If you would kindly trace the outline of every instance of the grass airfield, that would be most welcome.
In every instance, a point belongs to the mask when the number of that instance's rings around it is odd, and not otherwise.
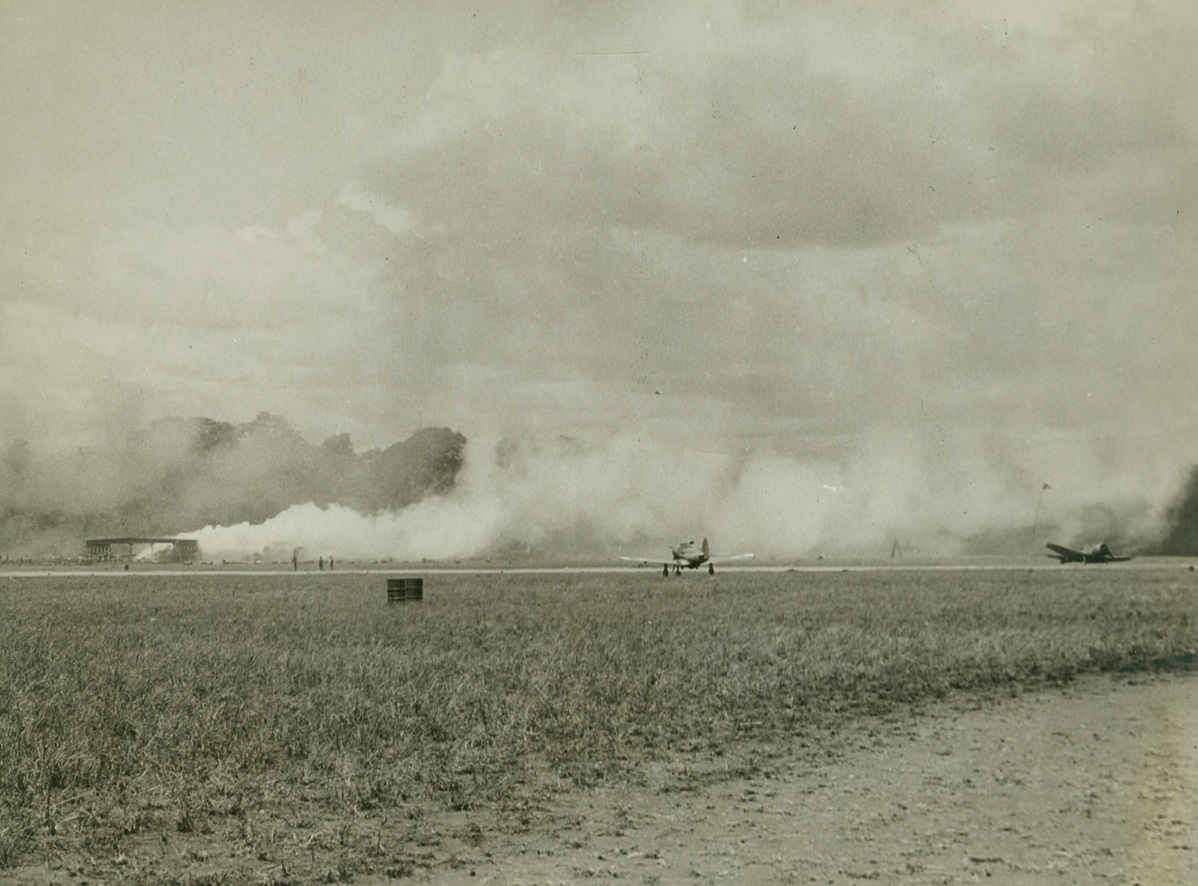
[[[637,785],[684,791],[691,782],[745,773],[763,753],[830,755],[864,724],[880,717],[910,717],[928,702],[962,694],[982,701],[1059,684],[1083,673],[1189,670],[1198,665],[1198,578],[1186,561],[1145,559],[1103,567],[988,559],[955,563],[835,563],[775,564],[662,577],[659,566],[629,569],[577,564],[567,570],[524,564],[339,564],[335,572],[280,564],[168,566],[138,564],[0,573],[0,879],[35,868],[51,882],[238,883],[360,882],[426,876],[485,849],[489,833],[536,829],[555,795],[601,786]],[[424,575],[424,602],[388,604],[386,577]]]

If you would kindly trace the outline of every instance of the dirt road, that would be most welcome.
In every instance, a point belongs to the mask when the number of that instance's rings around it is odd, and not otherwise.
[[[649,786],[634,792],[595,791],[572,797],[552,812],[553,827],[524,835],[496,836],[488,830],[486,842],[464,848],[451,867],[416,874],[416,880],[450,884],[681,883],[840,884],[844,883],[1135,884],[1161,886],[1198,883],[1198,676],[1144,678],[1089,677],[1066,687],[997,702],[945,703],[914,719],[880,721],[843,738],[840,751],[827,761],[762,750],[746,776],[669,792]]]

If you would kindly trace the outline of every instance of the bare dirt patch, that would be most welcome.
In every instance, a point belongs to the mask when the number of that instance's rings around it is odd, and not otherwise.
[[[822,765],[802,756],[757,757],[757,774],[682,790],[595,791],[569,797],[553,812],[549,826],[527,835],[493,836],[446,868],[420,874],[427,882],[534,884],[609,881],[653,884],[711,882],[780,884],[793,883],[1106,883],[1151,886],[1198,883],[1198,678],[1189,675],[1138,678],[1086,677],[1066,687],[992,703],[957,699],[936,705],[919,718],[870,724],[841,737],[840,754]]]

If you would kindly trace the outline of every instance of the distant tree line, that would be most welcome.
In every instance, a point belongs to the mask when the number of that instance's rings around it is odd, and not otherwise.
[[[178,534],[211,525],[261,522],[298,503],[340,504],[368,514],[407,506],[426,497],[451,491],[463,462],[466,437],[447,428],[426,428],[387,448],[356,453],[348,433],[332,436],[319,445],[310,444],[281,417],[262,412],[251,422],[236,425],[207,418],[168,418],[129,432],[120,443],[53,453],[37,452],[28,441],[18,439],[6,445],[0,455],[0,553],[74,556],[85,537],[111,535]]]

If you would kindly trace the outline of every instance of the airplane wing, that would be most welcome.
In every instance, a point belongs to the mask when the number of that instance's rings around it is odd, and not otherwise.
[[[675,557],[659,557],[653,558],[620,556],[619,560],[628,562],[660,564],[677,562]]]
[[[1057,544],[1049,543],[1045,546],[1055,553],[1045,555],[1064,562],[1069,561],[1084,561],[1086,556],[1083,552],[1074,550]]]
[[[1099,564],[1117,562],[1125,562],[1134,558],[1127,556],[1114,556],[1096,551],[1086,552],[1051,543],[1045,544],[1053,553],[1047,554],[1046,556],[1056,559],[1062,563],[1073,562],[1092,564]]]
[[[752,553],[743,553],[743,554],[720,556],[712,557],[705,562],[715,565],[739,560],[752,559],[755,555]]]

